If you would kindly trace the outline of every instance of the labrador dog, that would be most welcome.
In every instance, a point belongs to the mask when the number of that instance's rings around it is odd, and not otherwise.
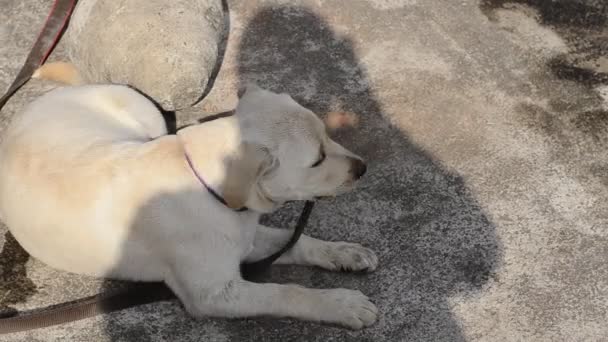
[[[265,315],[332,323],[356,329],[371,325],[377,318],[377,309],[362,292],[348,289],[310,289],[295,285],[263,284],[245,281],[239,271],[239,263],[259,260],[275,252],[286,243],[293,231],[259,225],[260,214],[271,212],[287,201],[337,195],[351,189],[365,171],[363,160],[329,138],[322,120],[285,94],[276,94],[251,84],[240,97],[234,115],[184,128],[169,136],[163,118],[153,103],[131,88],[119,85],[82,85],[63,87],[47,93],[30,104],[3,133],[0,144],[0,216],[20,244],[34,257],[55,268],[71,272],[109,278],[143,281],[164,281],[174,291],[189,313],[195,316],[246,317]],[[277,264],[315,265],[330,270],[374,270],[378,262],[376,254],[359,244],[323,241],[303,235],[294,248],[278,259]]]

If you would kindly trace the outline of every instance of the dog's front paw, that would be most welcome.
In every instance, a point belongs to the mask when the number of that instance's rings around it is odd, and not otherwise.
[[[342,325],[357,330],[371,325],[376,321],[378,311],[375,305],[364,294],[357,290],[341,289],[331,289],[326,291],[322,297],[323,301],[319,308],[322,321]]]
[[[344,242],[331,242],[324,246],[323,250],[320,256],[319,265],[320,266],[330,270],[355,271],[372,271],[376,269],[378,264],[378,258],[374,252],[370,249],[366,248],[359,244]]]

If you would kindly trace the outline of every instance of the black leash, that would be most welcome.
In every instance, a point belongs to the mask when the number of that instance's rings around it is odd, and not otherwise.
[[[138,283],[123,290],[100,293],[92,296],[54,305],[28,313],[11,313],[12,316],[6,315],[0,319],[0,335],[53,326],[83,319],[132,307],[175,298],[174,293],[162,282],[148,283]],[[31,77],[37,68],[43,64],[56,45],[66,26],[77,0],[56,0],[46,21],[24,64],[15,79],[6,92],[0,99],[0,111],[13,94],[22,87]],[[299,218],[290,240],[277,252],[257,262],[241,265],[241,273],[244,279],[252,281],[259,281],[263,275],[267,273],[271,265],[282,255],[294,246],[300,237],[306,225],[314,205],[313,201],[307,201]]]
[[[280,250],[265,258],[252,263],[245,263],[241,264],[241,273],[244,279],[252,281],[259,281],[263,275],[267,273],[273,263],[282,255],[291,249],[299,239],[308,220],[314,206],[314,201],[306,201],[303,208],[293,233],[290,239],[285,246],[283,246]]]

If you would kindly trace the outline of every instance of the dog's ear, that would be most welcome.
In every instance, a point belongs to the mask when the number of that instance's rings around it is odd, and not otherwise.
[[[324,122],[327,127],[331,130],[336,130],[349,127],[353,128],[357,126],[359,122],[359,117],[355,113],[349,112],[327,112],[324,118]]]
[[[223,197],[229,207],[235,209],[243,208],[251,194],[252,189],[264,171],[268,169],[272,163],[272,158],[270,154],[267,150],[253,144],[243,143],[238,152],[231,156],[226,161],[226,172],[223,184]]]

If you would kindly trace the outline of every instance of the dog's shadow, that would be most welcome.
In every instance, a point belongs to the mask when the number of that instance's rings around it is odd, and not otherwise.
[[[359,289],[371,297],[380,310],[379,321],[373,326],[358,332],[307,322],[261,318],[242,320],[208,319],[197,321],[192,319],[174,303],[164,309],[176,317],[149,325],[156,331],[149,331],[121,314],[110,318],[105,332],[115,340],[123,340],[127,336],[134,336],[144,341],[149,334],[159,334],[169,340],[183,340],[193,336],[205,340],[205,333],[235,341],[251,340],[257,337],[266,341],[306,340],[319,341],[351,339],[377,341],[455,341],[465,339],[448,305],[448,298],[480,290],[493,276],[501,257],[501,248],[493,225],[469,191],[462,177],[445,169],[384,117],[350,41],[338,36],[326,22],[306,8],[290,6],[267,7],[258,12],[243,31],[239,54],[239,72],[241,81],[254,80],[261,86],[277,92],[287,92],[303,105],[319,113],[337,109],[357,113],[360,117],[360,129],[343,131],[335,139],[365,158],[370,170],[356,191],[330,202],[320,202],[313,213],[307,234],[330,240],[345,240],[359,242],[374,249],[380,257],[379,269],[368,275],[336,273],[294,266],[274,267],[269,281],[292,282],[319,288],[347,287]],[[299,205],[287,207],[264,219],[265,223],[280,227],[290,226],[298,213]],[[159,318],[150,307],[140,311],[155,318],[141,317],[141,322]]]

